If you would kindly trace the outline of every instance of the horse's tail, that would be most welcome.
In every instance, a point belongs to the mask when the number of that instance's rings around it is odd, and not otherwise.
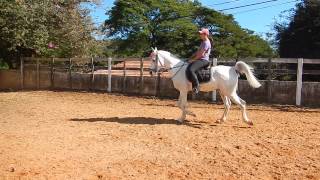
[[[235,66],[235,69],[241,74],[245,74],[248,81],[251,86],[255,88],[259,88],[261,85],[253,74],[252,70],[254,69],[245,63],[241,61],[238,61]]]

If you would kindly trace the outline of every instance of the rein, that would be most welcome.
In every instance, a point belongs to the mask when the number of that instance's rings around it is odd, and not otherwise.
[[[180,71],[185,64],[189,64],[184,61],[183,64],[183,65],[176,67],[169,68],[169,70],[180,67],[180,69],[170,78],[172,79],[176,76],[179,71],[180,73]]]
[[[185,61],[183,61],[183,64],[179,66],[175,66],[171,68],[161,68],[164,69],[160,72],[163,72],[174,69],[179,68],[179,70],[170,78],[172,79],[179,73],[182,68],[183,67],[187,64],[189,64]],[[159,60],[160,66],[164,67],[164,66]],[[158,53],[157,55],[157,62],[158,60]],[[159,73],[159,70],[158,71]]]

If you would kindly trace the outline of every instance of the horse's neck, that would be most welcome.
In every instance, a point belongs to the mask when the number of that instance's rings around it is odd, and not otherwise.
[[[184,65],[184,62],[177,58],[173,57],[169,54],[165,54],[163,57],[164,59],[164,63],[165,67],[169,69],[169,73],[171,76],[172,77],[176,75],[181,69]]]
[[[177,65],[177,64],[181,62],[182,61],[178,59],[170,56],[169,54],[165,54],[163,55],[164,59],[164,64],[166,67],[167,68],[172,68]]]

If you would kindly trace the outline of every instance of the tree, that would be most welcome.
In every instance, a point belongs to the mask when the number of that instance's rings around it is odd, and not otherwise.
[[[39,51],[43,51],[43,47],[45,47],[44,40],[48,38],[48,32],[45,27],[45,19],[43,15],[46,11],[45,10],[39,11],[40,4],[32,6],[21,2],[11,1],[0,1],[0,42],[1,56],[9,56],[12,51],[27,49],[27,48],[31,50],[38,49]],[[45,7],[48,5],[43,2],[43,6]]]
[[[267,42],[259,37],[259,36],[254,34],[254,32],[247,29],[242,29],[234,19],[232,15],[225,15],[211,9],[204,7],[199,6],[197,9],[195,19],[198,27],[208,27],[213,35],[214,43],[215,47],[213,52],[214,56],[239,58],[244,57],[269,57],[273,52],[271,48]]]
[[[178,48],[182,55],[187,53],[191,50],[180,48],[185,44],[190,43],[192,33],[196,31],[197,27],[192,22],[192,15],[193,7],[191,2],[187,1],[163,0],[165,1],[147,0],[140,1],[132,0],[119,0],[115,2],[115,6],[108,13],[110,18],[105,21],[105,31],[109,37],[117,38],[117,42],[121,42],[117,52],[127,55],[140,55],[147,51],[149,51],[150,47],[167,48],[170,44],[175,43],[174,49],[173,47],[172,49],[174,53]]]
[[[266,41],[262,40],[259,36],[253,34],[253,32],[243,29],[236,23],[231,15],[226,15],[211,9],[202,6],[198,1],[182,0],[164,0],[160,1],[154,0],[144,0],[140,1],[134,0],[116,0],[114,7],[106,13],[109,17],[105,22],[104,30],[108,38],[114,39],[119,45],[116,52],[123,55],[133,56],[136,55],[140,56],[145,54],[150,51],[150,47],[156,47],[169,50],[174,53],[184,57],[190,56],[198,47],[200,41],[197,31],[202,27],[208,27],[213,35],[215,47],[213,53],[216,56],[232,57],[261,56],[269,56],[272,50]]]
[[[320,58],[320,12],[320,1],[316,0],[305,0],[302,2],[297,4],[295,11],[294,9],[288,18],[289,23],[278,23],[275,25],[276,35],[276,40],[278,45],[278,49],[280,57],[291,58]]]
[[[91,21],[88,10],[79,5],[84,1],[44,0],[9,0],[7,1],[0,1],[0,56],[7,60],[10,65],[12,57],[22,53],[23,56],[29,56],[33,54],[40,56],[70,57],[79,56],[89,56],[93,45],[94,45],[94,39],[91,34],[93,32],[94,28]],[[49,43],[53,44],[54,48],[48,48]]]

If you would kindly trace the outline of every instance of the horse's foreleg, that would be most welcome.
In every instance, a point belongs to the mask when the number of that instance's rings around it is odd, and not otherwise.
[[[237,94],[232,94],[231,97],[230,97],[233,102],[239,105],[240,105],[241,108],[243,121],[249,125],[253,125],[253,122],[252,121],[248,119],[246,112],[246,102],[240,98]]]
[[[181,95],[180,93],[179,98],[177,102],[177,106],[181,109]]]
[[[196,114],[189,110],[188,108],[188,104],[186,103],[185,107],[184,105],[184,109],[186,113],[186,114],[191,116],[196,117]]]
[[[222,119],[217,120],[218,123],[222,123],[222,122],[226,121],[227,117],[228,114],[231,106],[231,102],[229,98],[227,96],[219,94],[221,95],[221,99],[223,100],[224,106],[224,112],[222,117],[220,118]]]
[[[188,113],[186,109],[187,103],[187,92],[184,92],[180,91],[179,102],[177,103],[181,106],[179,106],[182,112],[182,113],[179,119],[177,120],[181,123],[185,120],[187,113]]]
[[[191,111],[186,109],[186,114],[191,116],[196,117],[196,114]]]

